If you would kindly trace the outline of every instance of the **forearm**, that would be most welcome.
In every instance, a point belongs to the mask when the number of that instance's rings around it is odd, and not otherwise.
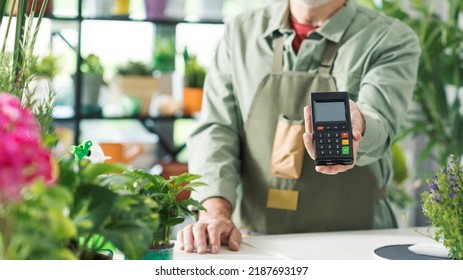
[[[221,197],[212,197],[208,199],[207,199],[202,203],[204,207],[207,210],[203,211],[203,210],[199,212],[199,219],[207,217],[208,218],[214,218],[221,217],[231,219],[232,211],[233,211],[230,202],[227,200]]]
[[[414,33],[405,31],[404,33],[397,32],[372,55],[372,63],[363,77],[356,102],[365,120],[365,128],[364,137],[359,147],[357,165],[365,165],[375,161],[383,157],[389,150],[391,145],[395,138],[401,124],[404,120],[408,111],[408,107],[411,102],[416,79],[420,51],[418,42]]]

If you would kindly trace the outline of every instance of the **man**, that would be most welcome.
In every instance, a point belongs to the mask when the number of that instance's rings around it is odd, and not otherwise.
[[[268,234],[397,227],[396,221],[386,199],[386,188],[391,182],[392,173],[390,147],[411,100],[415,82],[420,50],[416,35],[403,23],[357,5],[353,0],[290,0],[263,9],[242,14],[227,23],[206,81],[203,109],[197,127],[188,143],[190,172],[201,174],[208,185],[195,194],[195,198],[202,202],[207,211],[199,212],[198,222],[187,226],[177,235],[179,247],[187,252],[218,253],[221,244],[226,245],[232,250],[238,250],[241,244],[241,232],[231,219],[234,209],[239,210],[241,226],[252,232]],[[349,92],[355,161],[353,165],[315,166],[310,109],[310,92],[345,91]]]

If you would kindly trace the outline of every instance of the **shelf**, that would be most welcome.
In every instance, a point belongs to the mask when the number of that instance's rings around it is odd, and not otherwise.
[[[171,121],[179,119],[192,119],[196,118],[194,116],[180,115],[176,115],[172,116],[143,116],[145,117],[139,116],[134,116],[112,117],[90,116],[81,116],[80,119],[83,120],[138,120],[143,121],[147,120],[160,121]],[[57,121],[74,121],[77,119],[74,117],[55,117],[54,120]]]
[[[225,23],[221,20],[205,20],[195,21],[177,18],[171,18],[149,19],[139,19],[131,18],[127,16],[113,16],[109,17],[82,17],[82,20],[106,21],[118,21],[141,22],[149,22],[155,24],[160,24],[173,25],[185,23],[183,24],[221,24]]]
[[[77,0],[76,15],[72,13],[45,16],[46,20],[61,22],[67,27],[67,23],[71,22],[75,22],[76,39],[67,33],[60,33],[61,29],[52,30],[51,36],[57,36],[63,40],[65,44],[75,51],[76,55],[76,62],[75,77],[73,83],[74,90],[73,105],[71,106],[69,102],[63,102],[63,105],[56,106],[54,122],[65,127],[72,127],[75,131],[73,138],[74,144],[78,144],[83,133],[84,128],[93,122],[100,122],[109,121],[108,125],[105,129],[113,128],[119,132],[117,121],[130,121],[137,122],[137,125],[141,125],[152,134],[156,134],[159,138],[159,154],[164,158],[168,158],[175,159],[182,151],[185,147],[185,143],[176,143],[173,139],[174,124],[176,120],[189,119],[194,120],[195,116],[180,115],[166,116],[134,116],[108,117],[102,116],[102,110],[90,110],[82,105],[82,73],[80,67],[83,61],[82,54],[82,48],[85,38],[82,33],[89,31],[83,25],[94,23],[96,26],[98,21],[105,22],[138,23],[151,23],[156,29],[156,36],[163,36],[175,34],[176,30],[175,26],[179,24],[208,24],[221,25],[224,23],[222,19],[198,20],[191,20],[187,18],[173,18],[145,19],[143,13],[136,17],[128,16],[92,16],[98,14],[83,13],[83,0]],[[58,24],[56,28],[60,27]]]
[[[141,19],[131,18],[128,16],[121,16],[99,17],[88,17],[84,16],[80,17],[76,16],[57,16],[51,15],[53,16],[44,16],[44,19],[47,19],[57,21],[114,21],[137,22],[149,22],[155,24],[175,25],[180,24],[221,24],[225,23],[221,20],[190,20],[178,18],[170,18],[148,19]],[[9,17],[6,13],[3,17]]]

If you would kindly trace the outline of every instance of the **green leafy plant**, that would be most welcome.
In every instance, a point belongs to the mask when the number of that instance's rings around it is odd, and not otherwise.
[[[32,1],[32,10],[29,16],[26,13],[28,0],[10,0],[11,6],[6,22],[3,21],[4,17],[0,17],[0,27],[5,26],[5,34],[0,53],[0,92],[7,92],[19,97],[25,106],[31,109],[40,124],[42,136],[45,140],[46,145],[52,145],[56,140],[54,136],[52,125],[53,121],[52,113],[53,109],[53,93],[51,92],[44,102],[38,102],[33,96],[34,92],[29,89],[29,84],[35,74],[34,69],[37,62],[37,58],[34,54],[34,47],[45,11],[48,0],[43,1],[42,6],[38,6],[36,0]],[[0,1],[0,11],[5,15],[7,7],[7,1]],[[7,51],[7,42],[9,42],[10,35],[14,35],[13,40],[12,52]],[[15,25],[13,25],[13,10],[17,3],[17,9]],[[34,21],[34,15],[36,10],[40,11]]]
[[[153,74],[153,68],[148,65],[147,63],[140,61],[130,61],[125,64],[118,67],[117,66],[117,71],[116,71],[118,75],[125,75],[144,76],[152,76]]]
[[[435,237],[436,241],[442,241],[449,250],[452,258],[463,260],[463,170],[459,159],[451,156],[449,163],[446,167],[442,168],[438,173],[428,180],[429,190],[421,194],[423,212],[430,220],[432,224],[436,228]]]
[[[57,162],[52,157],[50,149],[44,148],[40,139],[39,125],[29,109],[22,106],[17,96],[1,93],[0,98],[0,149],[2,156],[0,163],[0,226],[0,259],[96,259],[101,256],[100,251],[111,245],[134,259],[141,258],[150,242],[152,233],[158,226],[158,204],[147,196],[128,193],[116,193],[100,185],[100,177],[110,172],[121,172],[128,167],[101,163],[92,163],[86,159],[92,145],[89,140],[82,145],[70,147],[70,151],[75,155],[75,159],[65,158]]]
[[[447,14],[439,15],[434,7],[440,1],[432,1],[416,0],[410,1],[411,6],[405,9],[400,0],[385,0],[381,1],[363,0],[363,2],[379,10],[408,24],[418,35],[422,52],[418,73],[417,87],[414,95],[414,99],[418,105],[419,109],[413,112],[410,122],[401,132],[399,137],[424,135],[428,141],[427,145],[422,151],[417,166],[417,170],[421,167],[423,162],[428,159],[437,161],[440,166],[444,165],[451,154],[463,155],[463,119],[461,103],[461,98],[457,92],[463,84],[463,44],[463,31],[460,27],[463,6],[463,2],[459,0],[448,0]]]
[[[197,181],[202,176],[188,173],[184,173],[178,176],[171,176],[168,180],[158,175],[153,175],[141,169],[135,169],[131,170],[127,170],[121,173],[107,175],[104,181],[109,188],[115,191],[129,191],[130,193],[142,195],[150,198],[157,202],[159,206],[159,217],[160,225],[158,229],[152,233],[150,248],[166,246],[170,245],[170,239],[173,227],[174,226],[183,222],[187,216],[193,216],[194,213],[190,207],[202,210],[205,210],[199,202],[189,197],[185,199],[180,198],[185,192],[188,193],[192,191],[197,187],[204,186],[204,183]]]
[[[156,41],[154,56],[154,65],[156,69],[163,73],[169,73],[175,71],[175,58],[176,52],[175,43],[175,39],[170,37],[162,37]]]
[[[37,61],[33,67],[32,71],[34,75],[39,76],[43,76],[52,79],[59,73],[60,69],[60,64],[59,66],[60,59],[59,57],[51,54],[43,56],[37,58]]]
[[[48,182],[52,159],[50,150],[38,148],[25,149],[25,144],[31,144],[33,139],[42,137],[42,141],[37,140],[32,143],[40,147],[45,142],[49,148],[53,145],[45,140],[52,132],[52,92],[47,103],[35,103],[28,84],[36,73],[33,67],[37,60],[33,52],[41,21],[48,1],[44,1],[38,16],[34,18],[36,1],[32,1],[31,17],[26,15],[27,0],[12,0],[10,7],[17,5],[13,52],[8,52],[6,46],[10,34],[13,29],[12,16],[7,17],[5,38],[0,51],[0,95],[7,96],[4,92],[10,93],[23,103],[19,108],[27,108],[34,113],[35,119],[40,125],[40,130],[26,126],[16,130],[13,121],[18,121],[19,125],[36,123],[9,113],[2,121],[9,124],[1,130],[0,150],[7,151],[12,143],[20,151],[13,156],[6,153],[0,162],[5,164],[4,157],[14,163],[2,171],[0,178],[10,183],[14,177],[28,177],[23,181],[13,181],[13,186],[0,184],[0,259],[91,259],[97,257],[99,251],[111,245],[119,249],[126,255],[134,259],[140,258],[151,241],[152,234],[158,226],[157,203],[147,196],[128,193],[116,193],[100,185],[99,177],[109,172],[122,172],[126,167],[93,163],[86,160],[63,159],[56,164],[60,174],[54,178],[57,182]],[[9,194],[13,190],[19,194],[16,202],[8,201],[4,192]],[[0,10],[5,14],[8,1],[0,1]],[[23,144],[20,137],[8,138],[12,134],[22,136],[28,139]],[[0,24],[3,30],[4,17],[0,17]],[[44,175],[47,180],[47,185],[41,181]],[[26,167],[18,167],[18,161]]]
[[[77,258],[73,251],[65,245],[77,233],[76,228],[71,219],[67,216],[65,211],[72,200],[71,193],[66,188],[57,186],[53,187],[46,186],[41,182],[38,181],[27,188],[23,189],[22,201],[17,201],[9,205],[0,203],[0,259],[15,260],[54,260],[58,259],[63,260],[72,260]],[[2,217],[8,217],[9,219],[2,219]]]
[[[69,208],[69,215],[76,227],[77,233],[68,245],[80,259],[94,259],[101,250],[114,246],[132,259],[141,259],[151,239],[152,232],[156,230],[158,223],[158,204],[154,201],[145,196],[129,193],[115,192],[103,186],[100,179],[110,172],[121,172],[125,170],[126,166],[100,163],[92,163],[87,160],[75,160],[71,159],[61,162],[60,179],[59,184],[69,189],[72,195],[72,202]]]
[[[103,76],[104,72],[104,68],[102,63],[101,62],[100,57],[94,54],[89,54],[89,55],[82,59],[81,70],[83,73],[90,74],[95,74]]]
[[[185,86],[188,87],[199,88],[203,88],[206,74],[206,70],[204,66],[201,65],[198,61],[196,56],[193,56],[189,55],[187,50],[186,47],[184,51],[185,71]]]
[[[60,170],[58,182],[51,186],[45,186],[40,180],[23,189],[22,200],[9,204],[4,204],[0,201],[0,258],[5,259],[33,260],[52,259],[58,260],[65,259],[72,259],[89,260],[106,259],[105,252],[118,249],[131,259],[141,259],[151,241],[153,232],[157,229],[159,222],[158,214],[159,205],[152,199],[147,196],[129,193],[117,193],[99,184],[99,177],[108,172],[119,172],[125,169],[121,166],[99,163],[92,163],[88,160],[76,161],[72,159],[64,159],[59,162]]]

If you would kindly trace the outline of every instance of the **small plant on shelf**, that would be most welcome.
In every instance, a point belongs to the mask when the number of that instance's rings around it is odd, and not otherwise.
[[[104,68],[102,63],[100,57],[95,54],[89,54],[87,57],[83,58],[81,66],[81,71],[88,74],[92,73],[93,74],[97,74],[102,76],[104,73]]]
[[[82,112],[86,114],[101,114],[101,107],[99,106],[99,102],[100,92],[102,87],[105,83],[103,77],[104,71],[104,67],[98,55],[92,53],[82,59],[82,63],[80,68],[82,73]]]
[[[197,56],[193,55],[189,55],[187,50],[186,48],[184,52],[185,68],[185,87],[198,88],[203,88],[206,74],[206,70],[205,67],[198,62]]]
[[[128,62],[124,64],[117,67],[117,73],[118,75],[127,76],[151,76],[153,75],[153,71],[154,69],[146,63],[141,61],[128,61]]]
[[[154,67],[162,73],[172,73],[175,69],[175,54],[176,56],[175,39],[167,37],[169,38],[162,37],[156,41],[156,46],[154,54]]]
[[[39,76],[46,77],[52,79],[59,73],[60,69],[60,57],[52,54],[48,54],[48,55],[38,57],[35,64],[34,63],[32,71],[35,76]]]
[[[133,109],[131,114],[137,114],[141,116],[145,116],[149,115],[151,100],[153,96],[158,88],[158,78],[153,75],[154,69],[149,64],[142,61],[128,61],[128,62],[117,67],[116,76],[113,82],[113,87],[116,91],[129,98],[130,102],[132,104]]]
[[[184,81],[185,85],[184,88],[183,97],[184,113],[187,115],[193,115],[198,113],[201,111],[203,94],[203,88],[205,80],[206,75],[206,71],[205,67],[198,62],[197,57],[189,54],[186,48],[184,49],[185,73]]]

